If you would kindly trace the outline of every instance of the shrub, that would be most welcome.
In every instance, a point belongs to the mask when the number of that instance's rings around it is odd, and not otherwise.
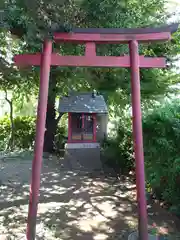
[[[180,182],[180,150],[179,146],[180,138],[180,102],[175,102],[171,104],[166,104],[163,106],[154,110],[152,113],[146,115],[143,122],[144,138],[145,162],[147,183],[149,183],[157,196],[162,199],[171,204],[173,210],[175,205],[178,209],[180,207],[179,203],[180,199],[180,190],[179,186]]]
[[[21,149],[28,149],[33,147],[34,140],[35,136],[35,125],[36,119],[33,117],[17,117],[14,119],[15,131],[15,137],[14,135],[15,140],[15,144],[16,148]]]
[[[56,135],[55,134],[54,148],[55,152],[59,152],[60,149],[64,149],[64,146],[67,141],[66,132],[65,128],[64,127],[60,127],[58,124]]]
[[[109,137],[104,143],[103,146],[103,155],[105,159],[106,164],[107,164],[112,167],[118,172],[119,171],[123,174],[124,174],[130,171],[134,166],[134,161],[132,157],[133,153],[132,134],[131,120],[130,117],[123,116],[119,122],[117,127],[116,128],[116,136]]]
[[[8,117],[6,115],[5,117],[0,119],[0,150],[4,150],[8,142],[10,133],[10,121]]]
[[[14,148],[21,149],[27,149],[32,148],[34,142],[35,130],[35,118],[33,117],[23,117],[25,116],[19,117],[19,116],[15,118],[14,119]],[[0,119],[0,150],[4,150],[9,140],[11,130],[10,123],[8,116],[4,116],[6,117]]]
[[[35,117],[27,116],[19,116],[15,118],[14,119],[14,149],[32,149],[34,144],[35,134],[35,127],[36,119]],[[10,120],[8,116],[6,116],[0,119],[0,151],[4,150],[9,140],[10,134],[11,133]],[[62,143],[64,139],[63,136],[64,132],[64,128],[59,126],[58,126],[56,139],[55,140],[55,145],[58,146],[62,146]]]

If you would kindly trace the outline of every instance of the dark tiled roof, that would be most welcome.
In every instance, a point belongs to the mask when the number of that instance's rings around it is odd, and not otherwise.
[[[65,113],[70,112],[74,112],[81,113],[79,112],[90,113],[107,113],[108,109],[103,96],[101,95],[95,95],[97,96],[93,97],[92,93],[81,93],[79,94],[73,94],[67,97],[62,97],[64,98],[60,99],[59,106],[59,112],[63,112]]]

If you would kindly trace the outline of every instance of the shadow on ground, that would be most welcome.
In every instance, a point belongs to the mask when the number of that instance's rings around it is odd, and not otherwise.
[[[128,234],[137,228],[137,213],[135,197],[136,197],[135,186],[128,178],[119,180],[113,177],[107,176],[99,172],[91,173],[70,170],[66,167],[61,166],[60,162],[53,159],[44,161],[41,177],[40,204],[39,204],[37,224],[37,239],[44,239],[51,240],[55,239],[70,240],[96,240],[127,239]],[[8,236],[12,239],[20,239],[24,237],[26,225],[28,206],[29,184],[31,169],[31,156],[26,154],[22,159],[18,157],[1,161],[0,180],[1,180],[0,191],[0,232],[4,239]],[[158,212],[153,216],[153,206],[149,206],[149,210],[150,216],[149,223],[158,222],[158,226],[165,226],[174,230],[175,228],[173,219],[164,215],[163,221],[158,221]]]

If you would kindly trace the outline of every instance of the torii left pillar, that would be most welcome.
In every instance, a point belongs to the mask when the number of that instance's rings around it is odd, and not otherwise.
[[[40,80],[39,95],[37,115],[36,130],[35,146],[34,153],[34,157],[32,167],[32,176],[30,190],[30,195],[29,204],[27,232],[26,234],[27,240],[35,240],[36,228],[37,208],[39,196],[40,181],[41,167],[42,163],[43,147],[44,141],[45,125],[46,119],[47,103],[48,97],[49,79],[51,63],[52,43],[51,41],[47,40],[45,40],[43,46],[43,51],[41,56],[40,73]]]

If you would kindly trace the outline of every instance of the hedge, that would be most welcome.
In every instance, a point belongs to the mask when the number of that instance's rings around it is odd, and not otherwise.
[[[180,141],[180,102],[177,101],[172,103],[168,103],[161,107],[157,108],[152,112],[146,115],[143,123],[144,139],[145,161],[146,176],[147,182],[152,188],[157,197],[165,201],[171,205],[171,210],[175,210],[177,214],[180,209],[180,149],[179,145]]]
[[[35,133],[35,127],[36,119],[35,117],[27,116],[19,116],[14,118],[14,149],[23,149],[27,150],[28,149],[32,149],[34,145]],[[10,124],[10,120],[8,116],[6,116],[0,119],[0,151],[3,151],[6,147],[7,144],[9,140],[11,129]],[[64,128],[58,126],[57,133],[55,140],[55,145],[58,146],[62,146],[64,132]]]
[[[32,147],[33,145],[35,133],[35,118],[33,117],[21,117],[17,116],[19,117],[14,118],[14,148],[19,149],[28,149]],[[0,119],[0,150],[4,150],[9,139],[11,130],[10,124],[10,120],[8,116],[6,116]]]
[[[119,122],[112,130],[113,133],[116,132],[116,135],[112,134],[112,136],[109,136],[107,140],[104,142],[103,147],[103,158],[106,164],[115,169],[118,173],[119,169],[121,174],[125,174],[131,170],[134,166],[134,159],[132,158],[133,152],[132,134],[131,119],[126,116],[122,114],[120,118]]]

